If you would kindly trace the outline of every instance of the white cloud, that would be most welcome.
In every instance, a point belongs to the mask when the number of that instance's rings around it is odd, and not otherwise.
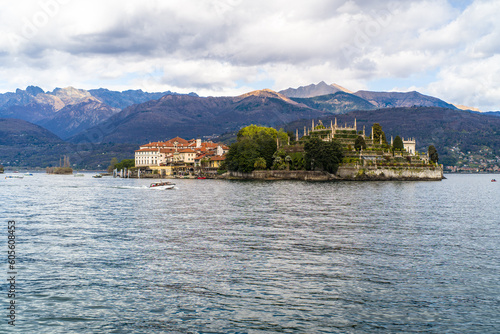
[[[182,92],[195,91],[203,95],[232,95],[258,88],[282,89],[321,81],[334,82],[352,90],[365,89],[371,82],[382,79],[395,80],[414,77],[422,73],[438,73],[436,77],[418,85],[419,90],[455,103],[472,105],[485,109],[500,109],[500,96],[496,90],[500,68],[496,65],[500,46],[500,24],[496,18],[500,12],[499,1],[478,0],[458,6],[450,0],[376,2],[365,0],[262,1],[220,0],[152,1],[126,0],[119,1],[28,0],[10,3],[0,11],[0,74],[4,80],[0,82],[0,90],[4,91],[35,84],[47,90],[70,85],[83,88],[104,87],[114,89],[175,90]],[[264,84],[274,83],[272,87],[258,87]]]

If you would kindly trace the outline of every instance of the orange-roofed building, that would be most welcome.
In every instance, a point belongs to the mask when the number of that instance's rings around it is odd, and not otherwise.
[[[209,161],[209,167],[212,168],[219,168],[222,163],[226,158],[226,156],[225,155],[219,156],[215,155],[217,156],[212,156]]]
[[[226,145],[210,142],[204,142],[200,139],[196,139],[186,140],[180,137],[176,137],[165,141],[150,142],[146,144],[141,145],[139,149],[135,151],[135,166],[144,171],[150,171],[157,168],[161,174],[168,170],[168,173],[176,173],[176,169],[185,172],[194,173],[194,167],[201,167],[200,162],[203,158],[210,159],[208,168],[212,169],[217,168],[223,160],[221,157],[225,155],[229,149]]]

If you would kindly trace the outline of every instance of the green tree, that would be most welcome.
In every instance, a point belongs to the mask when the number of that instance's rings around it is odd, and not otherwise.
[[[266,160],[266,166],[272,167],[274,158],[273,156],[277,150],[276,137],[271,136],[267,131],[262,131],[254,136],[252,140],[256,141],[258,155]]]
[[[277,170],[281,170],[286,168],[285,162],[286,152],[282,149],[280,149],[276,151],[273,156],[274,160],[273,161],[272,169]]]
[[[114,167],[115,168],[119,170],[121,170],[125,168],[129,169],[135,167],[135,159],[125,159],[121,161],[120,162],[115,164]]]
[[[386,137],[384,132],[382,129],[381,125],[378,123],[374,123],[373,126],[372,130],[373,132],[373,139],[375,144],[379,143],[381,138],[382,138],[382,143],[385,144],[386,144]]]
[[[238,171],[246,173],[249,173],[253,171],[255,162],[259,156],[258,150],[258,146],[256,142],[250,138],[243,138],[232,144],[226,157],[226,165],[229,170]]]
[[[279,141],[281,145],[287,145],[288,143],[289,138],[290,138],[288,133],[286,132],[281,128],[277,133],[277,138],[279,138]]]
[[[115,168],[115,166],[118,162],[118,160],[115,156],[113,159],[112,157],[110,164],[107,169],[107,171],[111,173]]]
[[[334,174],[337,170],[339,165],[342,161],[343,155],[342,145],[336,140],[326,142],[316,137],[312,137],[304,144],[305,156],[305,165],[307,170],[322,170]]]
[[[367,146],[365,141],[363,137],[362,136],[358,136],[355,141],[354,148],[355,146],[355,150],[359,152],[360,151],[363,149],[366,149]]]
[[[436,149],[433,145],[430,145],[428,148],[428,154],[430,161],[434,163],[438,163],[439,159],[439,157],[438,153]]]
[[[292,169],[295,170],[304,170],[305,168],[305,163],[304,154],[301,152],[295,152],[290,155],[290,156],[292,160]]]
[[[237,136],[237,142],[231,145],[226,158],[226,165],[229,170],[238,171],[249,173],[255,169],[255,163],[258,158],[262,158],[266,161],[266,166],[273,166],[275,157],[274,156],[277,149],[277,139],[283,144],[288,143],[288,134],[282,130],[278,131],[272,128],[262,127],[254,125],[250,125],[240,130]]]
[[[219,167],[217,171],[218,174],[221,175],[227,172],[227,168],[226,161],[222,161],[222,162]]]
[[[278,131],[276,129],[269,127],[263,127],[255,125],[251,125],[243,128],[238,132],[237,137],[238,140],[243,138],[245,137],[254,138],[259,134],[263,133],[268,134],[272,137],[276,139],[278,135]]]
[[[254,164],[254,168],[258,170],[265,170],[266,168],[266,160],[264,158],[260,157],[258,158],[257,158]]]
[[[307,170],[315,170],[320,164],[319,160],[320,160],[322,154],[321,145],[322,147],[322,142],[319,138],[315,137],[311,137],[304,143],[305,159],[305,166]]]
[[[325,149],[325,154],[322,162],[324,170],[332,174],[336,173],[338,168],[342,161],[343,157],[343,148],[341,144],[336,140],[327,142],[323,142]]]
[[[402,140],[400,136],[396,136],[393,142],[393,148],[394,150],[398,150],[400,151],[404,150],[404,145]]]

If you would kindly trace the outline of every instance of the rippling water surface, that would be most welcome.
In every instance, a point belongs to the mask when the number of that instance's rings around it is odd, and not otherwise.
[[[176,180],[177,189],[168,191],[148,190],[148,180],[76,177],[35,174],[32,178],[0,180],[0,200],[4,231],[0,236],[2,260],[2,281],[6,282],[6,220],[15,219],[17,224],[18,290],[16,328],[7,326],[6,284],[2,284],[3,315],[0,324],[0,332],[39,333],[457,333],[500,333],[500,183],[492,183],[488,175],[451,175],[441,182],[339,182],[335,183],[218,181],[214,180]]]

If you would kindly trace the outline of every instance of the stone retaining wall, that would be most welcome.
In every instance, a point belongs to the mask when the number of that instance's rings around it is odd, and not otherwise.
[[[251,173],[245,173],[230,171],[223,175],[222,178],[229,179],[276,180],[292,180],[315,181],[345,180],[374,181],[405,180],[424,181],[438,181],[443,179],[443,170],[442,166],[438,167],[390,167],[362,166],[354,166],[340,166],[336,175],[318,171],[302,171],[268,170],[254,171]]]
[[[338,179],[349,180],[414,180],[418,181],[423,180],[434,180],[438,181],[443,179],[443,168],[441,167],[375,167],[377,166],[363,167],[362,166],[356,167],[349,167],[341,166],[337,172]]]
[[[266,180],[293,180],[316,181],[327,181],[336,179],[335,175],[330,174],[325,172],[315,171],[303,171],[301,170],[297,171],[275,170],[261,170],[259,171],[254,171],[251,173],[245,173],[230,171],[225,174],[225,178],[249,179]]]

